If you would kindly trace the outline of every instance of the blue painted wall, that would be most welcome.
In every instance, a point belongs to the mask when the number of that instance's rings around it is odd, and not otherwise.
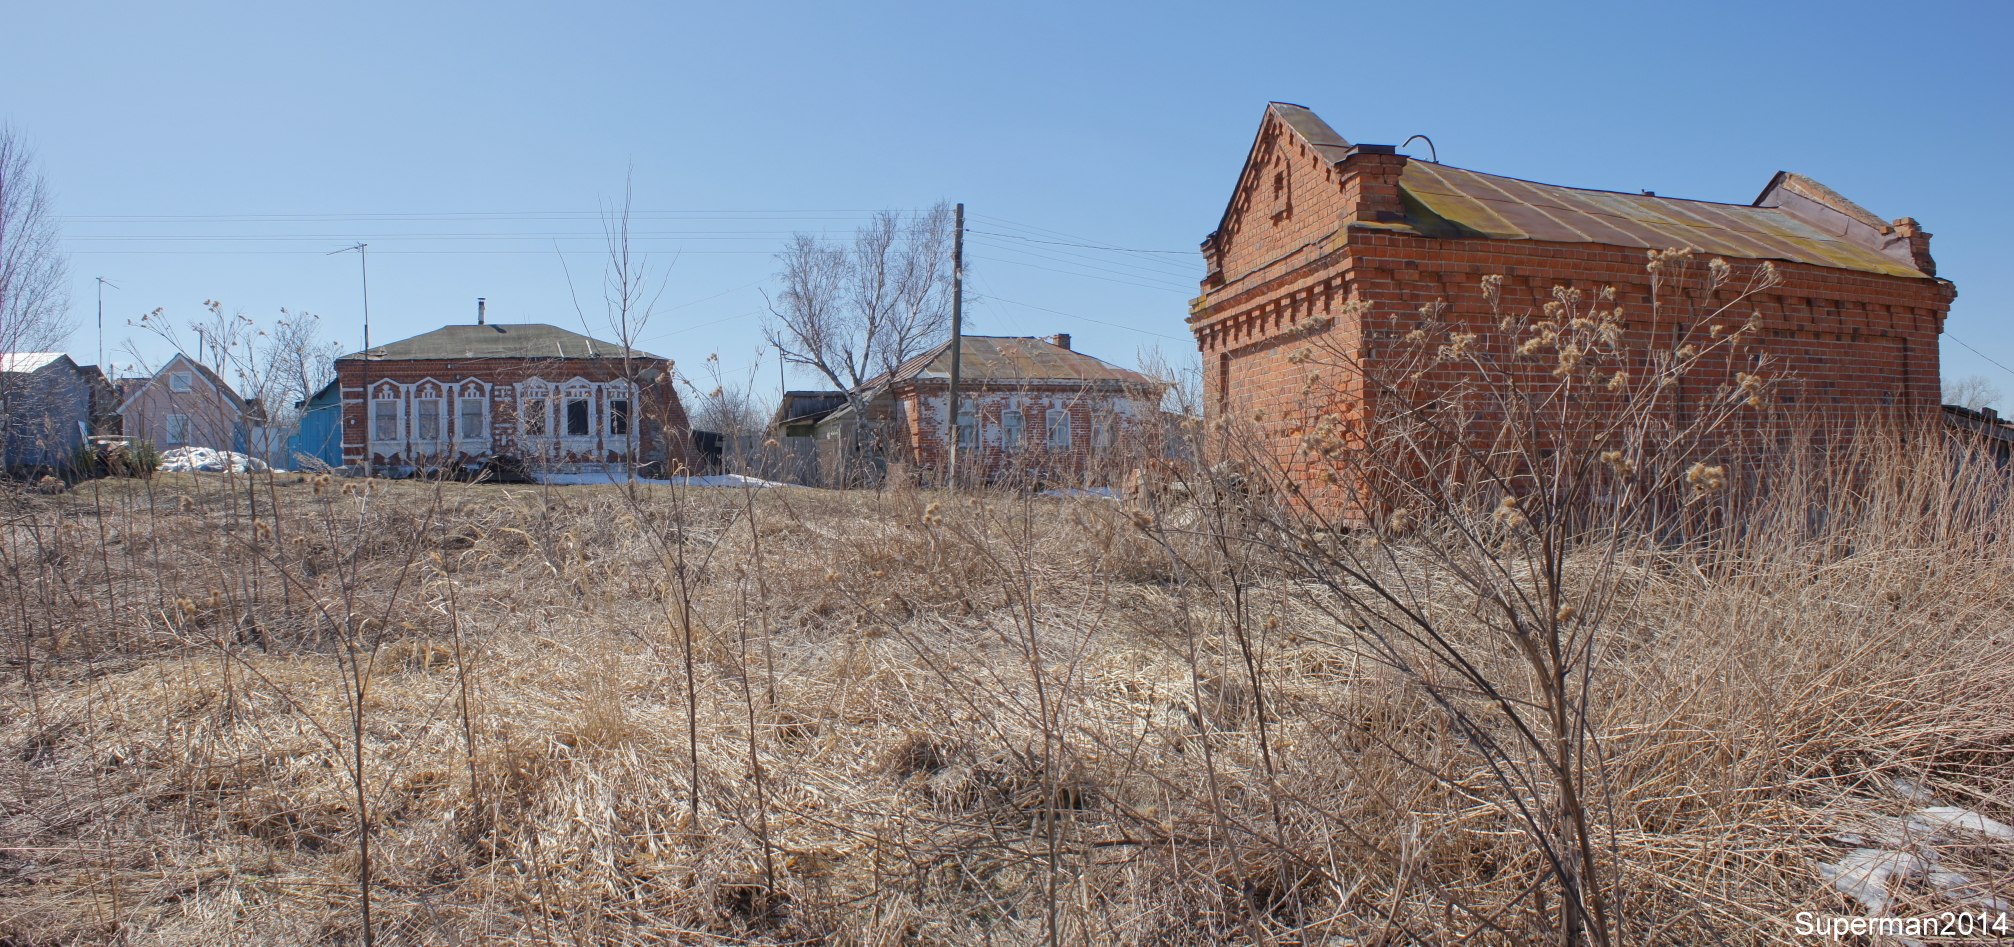
[[[331,467],[342,466],[340,425],[341,419],[341,401],[339,384],[332,382],[307,399],[298,432],[288,440],[289,467],[295,454],[305,454],[316,458]]]

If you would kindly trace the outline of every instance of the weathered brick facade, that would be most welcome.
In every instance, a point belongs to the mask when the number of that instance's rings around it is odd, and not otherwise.
[[[386,472],[456,469],[508,457],[535,469],[561,470],[660,461],[674,469],[686,461],[689,436],[687,417],[672,385],[671,363],[661,357],[637,354],[624,361],[617,346],[600,343],[594,356],[557,347],[552,358],[475,354],[441,358],[438,344],[415,352],[396,344],[336,360],[342,403],[340,427],[344,465]]]
[[[1813,416],[1848,419],[1879,412],[1934,411],[1939,398],[1938,339],[1955,289],[1936,277],[1926,234],[1908,218],[1888,225],[1813,181],[1781,174],[1752,207],[1555,188],[1422,163],[1416,168],[1387,146],[1350,145],[1306,109],[1276,103],[1269,107],[1223,222],[1202,245],[1208,271],[1188,319],[1202,353],[1208,413],[1250,425],[1291,468],[1309,372],[1292,355],[1312,342],[1343,353],[1371,372],[1420,321],[1420,306],[1444,300],[1448,318],[1481,334],[1497,330],[1481,286],[1484,275],[1500,274],[1504,310],[1536,312],[1557,286],[1616,287],[1630,345],[1656,342],[1646,249],[1695,247],[1746,268],[1773,260],[1783,280],[1741,307],[1760,313],[1757,350],[1767,352],[1782,400]],[[1335,402],[1368,406],[1371,394],[1360,374],[1323,380]],[[1687,383],[1716,386],[1745,366],[1730,362]]]
[[[959,455],[960,480],[995,482],[1027,480],[1078,485],[1116,480],[1116,474],[1134,466],[1156,430],[1162,386],[1150,378],[1071,350],[1067,334],[1046,338],[964,336],[960,399],[968,416]],[[881,451],[890,462],[909,465],[929,479],[938,480],[949,467],[948,342],[864,386],[868,409],[882,433]],[[821,431],[844,437],[850,428],[848,408],[821,422]]]

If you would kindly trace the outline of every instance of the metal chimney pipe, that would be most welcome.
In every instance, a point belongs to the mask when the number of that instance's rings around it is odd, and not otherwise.
[[[481,326],[486,324],[486,302],[484,297],[478,297],[477,304],[477,325]]]

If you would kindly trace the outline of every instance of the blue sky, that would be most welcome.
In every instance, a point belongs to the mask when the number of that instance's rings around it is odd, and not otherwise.
[[[1563,184],[1746,203],[1779,168],[1807,173],[1885,217],[1916,216],[1934,236],[1933,253],[1959,290],[1944,348],[1946,377],[1980,374],[2013,396],[2014,342],[2005,318],[2014,296],[2014,213],[2002,169],[2014,147],[2014,69],[2003,47],[2014,17],[2008,4],[1144,4],[1140,5],[345,3],[337,4],[49,3],[13,5],[0,73],[0,114],[36,147],[65,219],[79,360],[96,359],[93,276],[107,276],[108,349],[164,350],[124,324],[156,306],[189,318],[208,297],[263,320],[283,307],[322,315],[326,332],[356,347],[360,301],[356,256],[326,252],[368,241],[373,339],[382,342],[470,318],[478,295],[496,319],[580,326],[557,255],[566,251],[593,329],[599,330],[597,208],[616,198],[633,167],[638,232],[667,281],[644,346],[703,376],[706,357],[773,392],[777,366],[759,358],[762,289],[788,231],[847,235],[867,211],[962,199],[971,215],[972,332],[1073,335],[1079,349],[1130,365],[1144,345],[1193,358],[1182,320],[1201,265],[1193,249],[1216,222],[1267,100],[1305,103],[1353,141],[1392,144],[1425,132],[1451,165]],[[1030,242],[1028,237],[1163,252],[1121,253]]]

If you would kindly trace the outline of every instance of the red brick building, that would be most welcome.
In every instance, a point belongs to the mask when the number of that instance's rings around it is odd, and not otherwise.
[[[342,401],[340,430],[344,465],[394,475],[470,468],[504,458],[538,472],[618,470],[628,464],[658,462],[674,468],[684,461],[689,434],[688,420],[672,383],[672,363],[658,355],[624,350],[621,346],[544,324],[487,324],[479,318],[478,324],[449,326],[335,360]]]
[[[1073,350],[1068,334],[1045,338],[963,336],[960,355],[960,479],[990,482],[1023,479],[1076,485],[1112,479],[1112,473],[1129,468],[1148,433],[1156,430],[1163,385],[1149,377]],[[864,384],[856,399],[865,406],[880,442],[876,460],[909,465],[933,479],[942,475],[949,461],[948,393],[951,344],[947,341]],[[815,428],[829,477],[859,479],[863,473],[861,453],[870,447],[852,403],[823,416]]]
[[[1939,399],[1938,339],[1955,289],[1937,277],[1927,235],[1912,218],[1885,222],[1826,187],[1796,174],[1778,173],[1751,204],[1728,204],[1544,185],[1409,159],[1388,146],[1351,144],[1303,106],[1271,103],[1219,225],[1201,245],[1208,270],[1188,321],[1201,349],[1209,415],[1252,425],[1285,466],[1292,467],[1308,372],[1292,360],[1312,340],[1348,353],[1362,371],[1374,370],[1420,320],[1421,305],[1445,301],[1450,318],[1472,320],[1478,333],[1496,330],[1481,285],[1484,275],[1500,274],[1503,309],[1537,312],[1556,286],[1616,287],[1633,338],[1650,341],[1651,287],[1646,251],[1685,247],[1738,264],[1773,260],[1782,281],[1742,305],[1760,313],[1758,349],[1768,351],[1784,404],[1841,419],[1894,410],[1934,412]],[[1335,401],[1362,406],[1372,397],[1361,376],[1329,379]]]

